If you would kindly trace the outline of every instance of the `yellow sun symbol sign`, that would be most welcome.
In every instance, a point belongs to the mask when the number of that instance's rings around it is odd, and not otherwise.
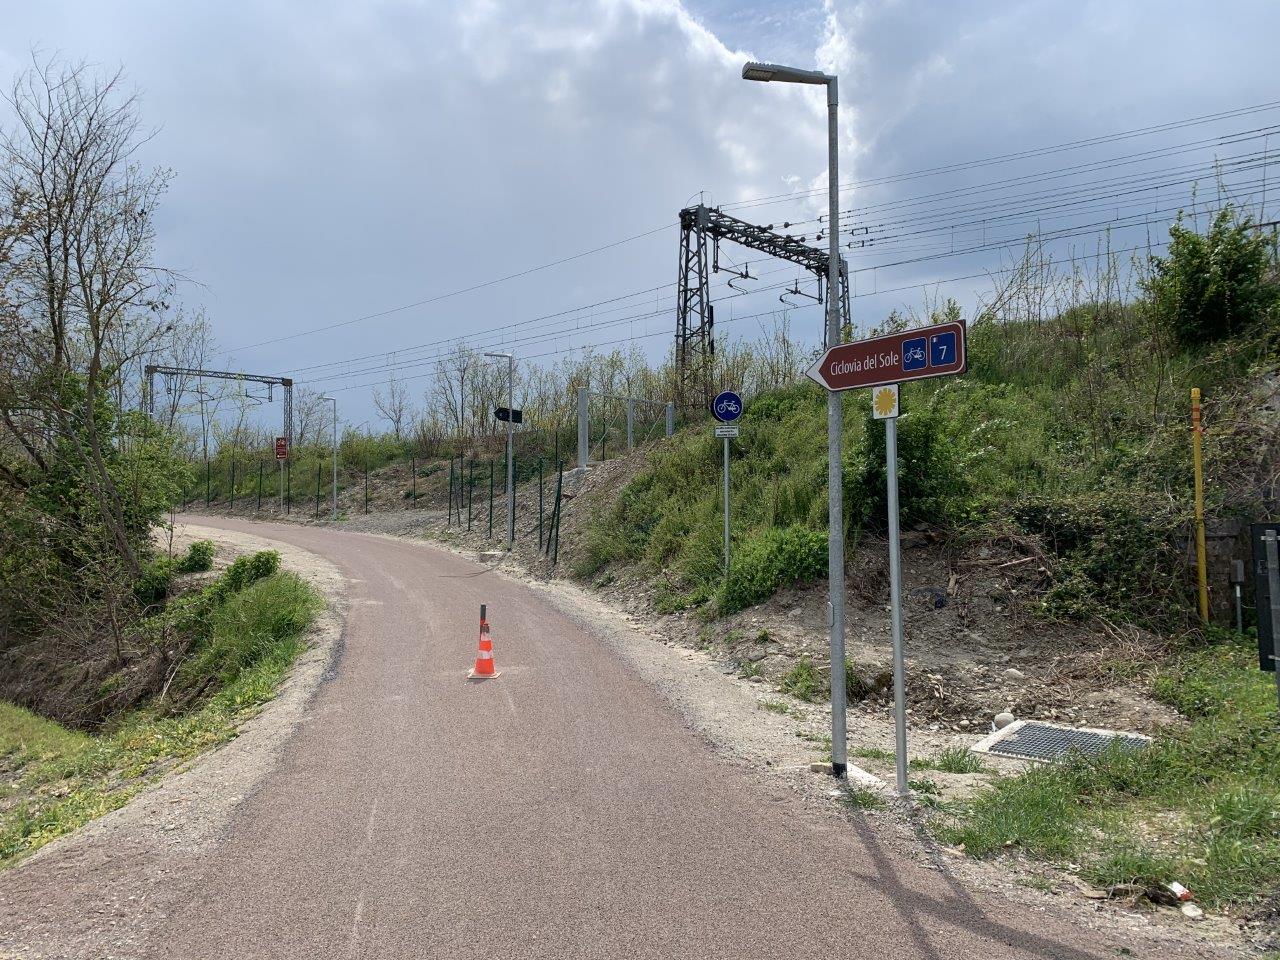
[[[898,408],[898,391],[896,386],[883,386],[874,391],[873,403],[876,417],[882,419],[896,416]]]

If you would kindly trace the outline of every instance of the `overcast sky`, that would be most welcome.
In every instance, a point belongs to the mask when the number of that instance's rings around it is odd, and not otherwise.
[[[29,62],[32,48],[123,69],[140,93],[144,122],[159,129],[144,158],[176,174],[159,216],[159,260],[193,278],[182,299],[205,308],[232,363],[243,369],[311,377],[430,357],[440,341],[460,335],[495,349],[503,338],[525,355],[633,337],[654,356],[667,349],[673,324],[678,209],[693,201],[728,204],[825,185],[825,125],[820,90],[742,82],[740,63],[753,57],[840,72],[842,99],[841,181],[881,178],[1280,100],[1273,78],[1280,5],[1273,2],[981,2],[766,3],[755,0],[637,0],[429,3],[406,0],[273,0],[251,3],[156,0],[7,3],[0,41],[0,75],[11,76]],[[1278,110],[1078,152],[895,182],[843,194],[844,204],[903,202],[912,197],[1279,123]],[[904,265],[858,276],[861,291],[956,277],[973,262],[965,258]],[[341,393],[352,421],[373,417],[365,385],[386,376],[376,372],[316,383]],[[736,211],[760,223],[809,219],[823,209],[823,196]],[[546,270],[429,304],[423,301],[646,233],[643,237]],[[858,319],[873,324],[898,302],[919,303],[920,290],[855,300]],[[724,305],[717,320],[781,309],[774,289]],[[634,298],[495,335],[482,331],[626,295]],[[552,344],[523,341],[531,329],[562,329],[567,322],[592,328]],[[821,310],[812,306],[792,313],[798,332],[816,339]],[[411,304],[421,304],[319,333],[291,336]],[[377,360],[307,371],[308,367],[377,353]],[[888,260],[853,250],[854,267]],[[942,288],[967,303],[973,285]],[[750,318],[735,328],[750,336],[760,321]]]

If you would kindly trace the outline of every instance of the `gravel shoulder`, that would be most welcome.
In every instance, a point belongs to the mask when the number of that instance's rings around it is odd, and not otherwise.
[[[8,958],[97,958],[137,956],[143,945],[161,935],[169,913],[200,891],[205,855],[228,832],[240,805],[278,763],[285,745],[305,715],[312,698],[339,658],[347,599],[345,580],[332,563],[302,548],[259,537],[181,522],[175,525],[173,545],[176,552],[197,538],[213,540],[221,563],[241,554],[272,548],[280,553],[283,567],[302,576],[320,591],[327,603],[307,634],[307,646],[275,698],[245,724],[236,739],[222,748],[203,755],[143,791],[127,805],[42,848],[28,860],[0,876],[0,956]]]

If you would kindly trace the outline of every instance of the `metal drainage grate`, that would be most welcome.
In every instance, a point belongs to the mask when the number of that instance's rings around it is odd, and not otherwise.
[[[1018,721],[997,732],[974,746],[973,750],[1004,756],[1046,762],[1060,761],[1074,750],[1088,757],[1097,756],[1114,744],[1125,750],[1145,748],[1150,742],[1149,738],[1139,735],[1092,729],[1081,729],[1030,721]]]

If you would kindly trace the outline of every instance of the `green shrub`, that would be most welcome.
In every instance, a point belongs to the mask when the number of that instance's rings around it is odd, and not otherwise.
[[[1157,316],[1184,349],[1193,349],[1237,335],[1266,317],[1280,301],[1280,289],[1272,275],[1273,240],[1255,228],[1248,217],[1242,217],[1229,205],[1219,212],[1205,235],[1184,227],[1180,221],[1170,228],[1171,239],[1166,257],[1151,257],[1154,272],[1145,285]]]
[[[969,502],[970,487],[957,459],[958,437],[947,434],[945,421],[924,403],[908,409],[897,421],[900,520],[904,526],[923,521],[932,524],[946,523],[961,515]],[[883,424],[876,421],[868,409],[862,441],[847,458],[844,477],[846,510],[850,526],[884,530],[887,523],[887,490],[885,432]]]
[[[192,543],[184,557],[177,562],[176,571],[183,574],[201,572],[206,572],[212,569],[214,554],[214,544],[208,540],[200,540]]]
[[[732,612],[766,600],[779,588],[814,581],[825,574],[827,558],[827,539],[825,534],[796,525],[781,529],[764,529],[750,538],[732,555],[729,574],[720,591],[719,599],[721,612]]]
[[[135,582],[133,592],[139,604],[144,608],[156,606],[166,599],[178,565],[170,557],[157,557],[145,564],[140,576]]]
[[[277,572],[280,561],[279,555],[276,551],[268,550],[249,555],[238,557],[212,586],[215,599],[221,601],[253,584]]]
[[[1173,544],[1173,523],[1163,516],[1158,504],[1142,495],[1121,491],[1097,490],[1091,493],[1058,497],[1029,497],[1014,506],[1013,518],[1025,532],[1039,536],[1058,561],[1054,583],[1043,601],[1047,613],[1080,620],[1095,613],[1108,611],[1118,615],[1159,618],[1178,606],[1170,602],[1185,592]]]

